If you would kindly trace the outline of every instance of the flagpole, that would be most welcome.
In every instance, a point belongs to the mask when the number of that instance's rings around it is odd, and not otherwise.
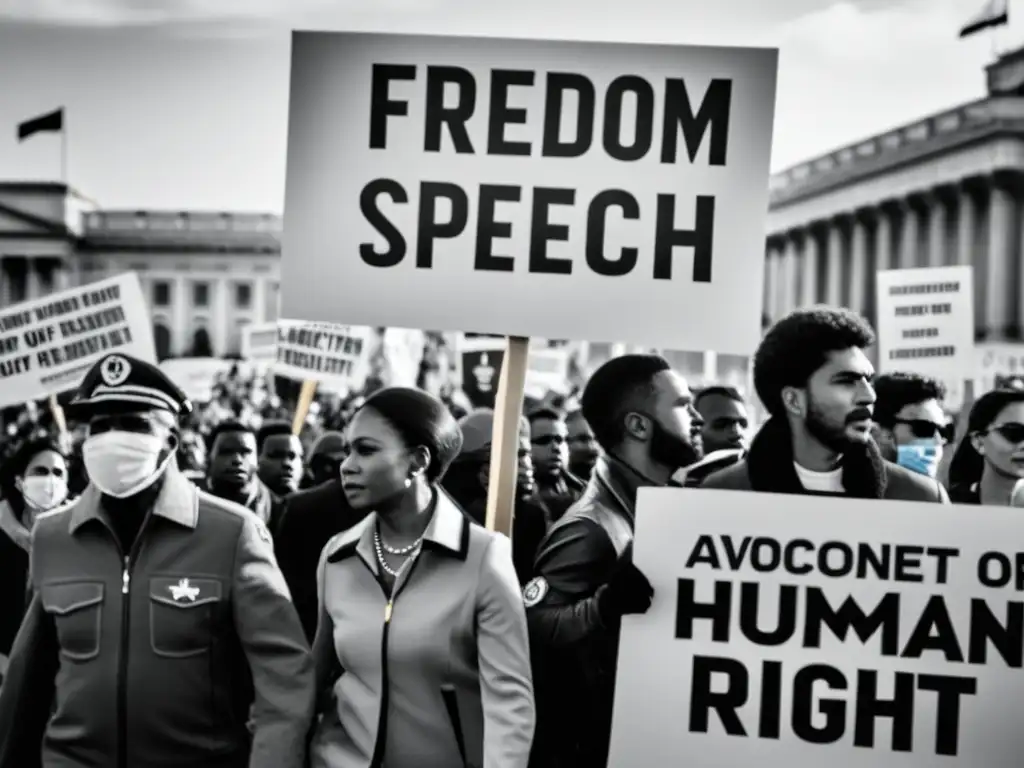
[[[66,186],[68,185],[67,148],[67,134],[66,111],[62,112],[61,133],[61,181]]]

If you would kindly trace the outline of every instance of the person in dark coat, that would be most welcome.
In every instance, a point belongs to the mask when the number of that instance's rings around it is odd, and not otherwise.
[[[311,643],[315,634],[318,616],[316,577],[317,563],[324,547],[332,537],[362,521],[369,514],[367,510],[354,511],[344,495],[339,474],[329,481],[318,486],[292,494],[285,498],[280,523],[275,533],[275,552],[279,566],[287,583],[307,638]]]
[[[14,645],[7,678],[0,690],[0,768],[125,768],[182,765],[210,768],[300,768],[315,696],[313,658],[273,555],[272,541],[264,524],[248,510],[200,491],[177,467],[178,417],[191,406],[186,397],[156,365],[118,353],[105,355],[88,371],[68,412],[89,421],[89,435],[82,448],[89,485],[75,502],[39,516],[32,531],[30,574],[33,598]]]
[[[474,410],[458,421],[463,437],[462,451],[449,469],[443,481],[444,489],[478,525],[485,526],[494,418],[494,410],[482,408]],[[533,568],[536,551],[546,531],[546,509],[537,501],[532,465],[529,423],[521,418],[519,436],[518,468],[512,537],[513,561],[522,586],[533,576]]]
[[[959,444],[950,464],[949,475],[950,484],[949,493],[953,503],[1000,506],[1012,506],[1014,493],[1024,480],[1024,390],[998,389],[986,393],[976,400],[969,413],[967,431]]]
[[[22,443],[0,469],[0,680],[3,675],[13,642],[28,604],[28,572],[31,529],[37,516],[64,504],[68,497],[68,465],[63,450],[57,441],[49,438],[35,438]]]
[[[871,383],[875,370],[863,351],[875,343],[875,334],[861,316],[843,308],[815,307],[797,310],[776,323],[764,337],[754,356],[754,386],[770,417],[752,441],[747,457],[706,478],[701,488],[801,494],[838,495],[869,499],[888,499],[949,503],[946,491],[936,480],[910,471],[884,459],[871,436],[876,395]]]
[[[274,495],[258,475],[257,468],[257,436],[250,426],[238,421],[231,420],[218,423],[211,432],[209,439],[209,455],[205,490],[217,497],[239,504],[256,514],[272,533],[276,533],[283,511],[283,501]]]
[[[638,488],[668,486],[674,473],[701,458],[700,425],[687,383],[661,356],[638,354],[613,358],[594,371],[580,399],[583,414],[602,450],[584,493],[550,529],[538,549],[534,578],[524,587],[538,710],[538,725],[531,757],[532,768],[605,768],[607,762],[621,621],[624,615],[646,613],[654,595],[649,581],[631,561]]]

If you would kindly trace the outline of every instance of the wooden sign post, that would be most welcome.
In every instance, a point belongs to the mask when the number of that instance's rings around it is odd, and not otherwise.
[[[490,530],[501,532],[511,538],[518,468],[519,430],[526,380],[529,350],[529,337],[507,337],[507,349],[500,372],[495,404],[486,513],[486,527]]]
[[[317,387],[317,380],[307,380],[303,381],[293,420],[292,429],[293,435],[299,436],[314,398]]]
[[[56,395],[51,394],[48,399],[48,403],[51,414],[58,431],[58,441],[60,445],[69,454],[72,448],[70,435],[67,429],[67,425],[64,411],[62,407],[59,403]]]

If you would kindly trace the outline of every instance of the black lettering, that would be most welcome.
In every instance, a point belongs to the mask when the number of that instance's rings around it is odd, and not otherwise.
[[[816,664],[803,667],[795,675],[793,689],[792,726],[793,731],[801,740],[813,744],[831,744],[842,738],[845,728],[846,703],[841,700],[822,698],[819,702],[818,711],[824,716],[825,722],[819,727],[814,726],[814,682],[823,682],[832,690],[847,690],[847,680],[839,670],[827,665]]]
[[[619,259],[609,260],[604,254],[604,242],[606,230],[606,218],[608,207],[617,206],[622,210],[624,219],[637,220],[640,215],[639,204],[634,196],[623,190],[612,189],[600,192],[591,202],[588,212],[585,250],[587,263],[593,272],[599,275],[610,277],[619,277],[630,273],[638,262],[638,249],[633,247],[625,247],[620,250]]]
[[[417,236],[417,267],[428,269],[433,268],[433,251],[435,239],[443,238],[448,239],[454,238],[463,232],[468,220],[468,199],[466,193],[456,184],[445,182],[422,182],[420,188],[420,200]],[[451,203],[452,212],[448,222],[436,222],[437,208],[437,199],[446,199]]]
[[[692,109],[684,80],[677,78],[671,78],[666,81],[666,95],[663,125],[663,142],[661,162],[667,164],[675,164],[677,160],[678,133],[681,128],[689,161],[694,162],[704,137],[710,127],[709,166],[722,166],[726,165],[731,99],[731,79],[712,79],[696,116]]]
[[[954,548],[932,547],[928,547],[927,554],[936,558],[936,580],[938,584],[946,584],[948,577],[949,559],[959,557],[960,551]]]
[[[784,644],[794,635],[796,628],[798,587],[791,585],[781,585],[777,625],[772,631],[762,631],[758,625],[759,609],[759,584],[755,582],[743,582],[741,586],[739,626],[742,633],[751,642],[764,646],[776,646]]]
[[[596,97],[594,84],[590,79],[580,74],[551,72],[547,76],[542,147],[542,156],[547,157],[559,157],[570,158],[582,156],[592,145],[595,115]],[[565,114],[564,103],[564,93],[571,90],[577,93],[579,101],[577,113],[576,134],[574,139],[563,142],[560,135],[561,121]]]
[[[403,204],[408,203],[408,195],[399,183],[390,179],[378,179],[368,183],[363,189],[360,195],[360,210],[366,221],[384,237],[388,244],[388,250],[382,253],[376,251],[372,243],[364,243],[360,245],[359,252],[362,259],[367,265],[382,268],[394,267],[403,261],[407,248],[407,244],[402,234],[377,207],[377,198],[383,194],[389,195],[394,203]]]
[[[858,670],[858,676],[854,726],[854,745],[858,747],[873,748],[875,744],[875,727],[877,718],[892,718],[891,736],[892,750],[898,752],[907,752],[912,751],[914,719],[913,721],[915,687],[914,674],[902,672],[895,673],[894,697],[890,700],[878,699],[877,684],[878,672],[869,670]]]
[[[870,545],[863,544],[859,546],[859,555],[857,565],[857,578],[864,579],[867,575],[867,566],[870,565],[876,577],[881,580],[885,580],[889,578],[891,555],[891,547],[885,543],[881,547],[880,557]]]
[[[989,640],[1009,667],[1019,669],[1024,665],[1024,605],[1020,602],[1008,602],[1006,623],[1002,623],[995,617],[984,599],[972,599],[971,603],[969,649],[969,663],[984,665],[987,661]]]
[[[973,678],[954,677],[939,675],[921,674],[918,678],[918,689],[937,693],[935,753],[939,755],[956,756],[958,749],[958,741],[960,718],[960,695],[977,695],[977,681]]]
[[[623,75],[612,81],[607,90],[605,108],[603,136],[603,143],[606,153],[615,160],[630,162],[643,158],[651,148],[653,133],[654,94],[652,86],[641,76]],[[622,143],[622,122],[623,98],[628,91],[636,95],[637,109],[633,142],[627,146]]]
[[[481,184],[479,194],[479,210],[477,222],[476,244],[474,269],[484,271],[493,271],[512,272],[514,268],[514,257],[493,255],[493,239],[498,238],[508,239],[511,235],[512,227],[510,222],[500,222],[495,219],[496,202],[518,202],[521,198],[521,188],[516,186]]]
[[[654,267],[654,280],[671,280],[673,250],[677,247],[694,248],[693,272],[692,277],[693,282],[711,283],[712,278],[712,265],[715,198],[711,196],[698,196],[696,204],[696,224],[694,230],[683,230],[675,229],[675,194],[658,194],[657,201]]]
[[[694,655],[690,705],[689,731],[693,733],[708,733],[711,709],[716,711],[728,735],[737,736],[747,735],[736,711],[745,704],[749,695],[749,674],[745,666],[738,660]],[[728,676],[728,688],[723,692],[712,692],[712,676],[716,673]]]
[[[782,663],[777,661],[763,661],[761,688],[760,716],[758,730],[758,737],[763,738],[776,739],[780,738],[781,710],[779,703],[781,699],[781,689]]]
[[[732,536],[723,534],[722,539],[723,546],[725,550],[727,562],[732,570],[738,570],[742,565],[744,557],[751,543],[751,538],[748,536],[741,538],[739,549],[734,548]]]
[[[905,545],[897,545],[896,550],[896,561],[893,579],[899,582],[924,582],[923,574],[912,572],[921,567],[921,558],[924,552],[924,548],[919,546]]]
[[[705,533],[699,536],[686,563],[685,568],[689,569],[693,568],[696,564],[705,563],[715,570],[720,570],[721,566],[713,538]]]
[[[903,658],[920,658],[925,650],[935,650],[943,653],[948,661],[962,662],[964,658],[957,636],[943,598],[939,596],[932,596],[928,601],[919,620],[906,644],[902,654]]]
[[[1001,552],[991,551],[983,554],[979,559],[977,569],[978,580],[982,585],[992,588],[1000,588],[1007,585],[1010,581],[1012,568],[1009,558]],[[998,569],[998,575],[992,576],[990,566],[993,562]]]
[[[829,541],[821,545],[818,552],[818,570],[824,575],[832,577],[844,577],[853,571],[854,559],[852,549],[846,543],[838,541]],[[829,556],[834,551],[840,554],[840,565],[831,565]]]
[[[513,108],[508,106],[509,87],[514,86],[533,86],[535,77],[534,72],[526,70],[509,70],[497,69],[491,71],[490,102],[488,128],[488,155],[529,156],[531,147],[529,142],[509,141],[505,139],[505,130],[508,125],[518,125],[525,124],[527,120],[527,111],[523,108]]]
[[[427,66],[427,100],[425,114],[425,134],[424,147],[426,152],[439,152],[441,148],[441,136],[442,126],[446,124],[456,153],[463,154],[470,154],[474,152],[466,127],[466,123],[475,111],[476,97],[476,84],[471,72],[463,68],[447,66]],[[453,107],[446,107],[444,101],[446,86],[450,84],[457,87],[457,104]]]
[[[782,548],[777,540],[765,537],[759,537],[753,540],[751,551],[751,565],[754,570],[760,572],[771,572],[779,567],[782,557]]]
[[[676,639],[688,640],[693,638],[693,627],[695,619],[707,619],[712,621],[712,641],[717,642],[728,642],[730,634],[731,596],[732,583],[727,581],[715,581],[713,603],[698,603],[695,599],[695,580],[680,578],[677,585]]]
[[[373,64],[371,77],[370,136],[369,143],[370,149],[385,149],[387,136],[387,117],[392,116],[408,116],[408,102],[390,99],[389,94],[389,83],[394,80],[414,80],[416,76],[416,65]]]
[[[812,543],[805,539],[797,539],[788,542],[784,550],[784,555],[785,569],[790,573],[796,575],[801,575],[809,573],[813,570],[812,564],[806,562],[802,565],[798,565],[795,561],[795,555],[797,550],[801,550],[812,553],[814,548]]]
[[[894,592],[885,594],[870,614],[866,613],[852,597],[847,597],[837,610],[833,609],[823,591],[815,586],[806,590],[806,614],[804,644],[806,648],[821,648],[822,629],[826,626],[837,639],[844,642],[849,631],[853,631],[863,644],[872,636],[881,629],[881,654],[895,656],[899,649],[899,625],[900,609],[899,594]]]
[[[569,226],[549,223],[550,205],[573,205],[575,198],[575,189],[537,187],[534,191],[532,210],[532,222],[529,252],[529,272],[540,274],[554,274],[569,275],[572,271],[572,261],[568,259],[558,259],[547,257],[547,242],[556,241],[563,242],[568,240]]]

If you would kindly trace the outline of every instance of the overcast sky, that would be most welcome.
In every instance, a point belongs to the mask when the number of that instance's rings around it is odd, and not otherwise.
[[[781,50],[772,165],[775,171],[922,116],[984,95],[983,67],[992,58],[992,34],[958,40],[958,28],[984,5],[984,0],[621,0],[358,0],[1,0],[0,13],[0,179],[58,179],[61,147],[57,135],[39,135],[19,145],[15,139],[16,123],[62,105],[67,109],[70,181],[104,207],[282,211],[285,169],[290,27],[709,44],[778,46]],[[1024,44],[1024,7],[1011,0],[1012,24],[996,35],[1001,51]]]

